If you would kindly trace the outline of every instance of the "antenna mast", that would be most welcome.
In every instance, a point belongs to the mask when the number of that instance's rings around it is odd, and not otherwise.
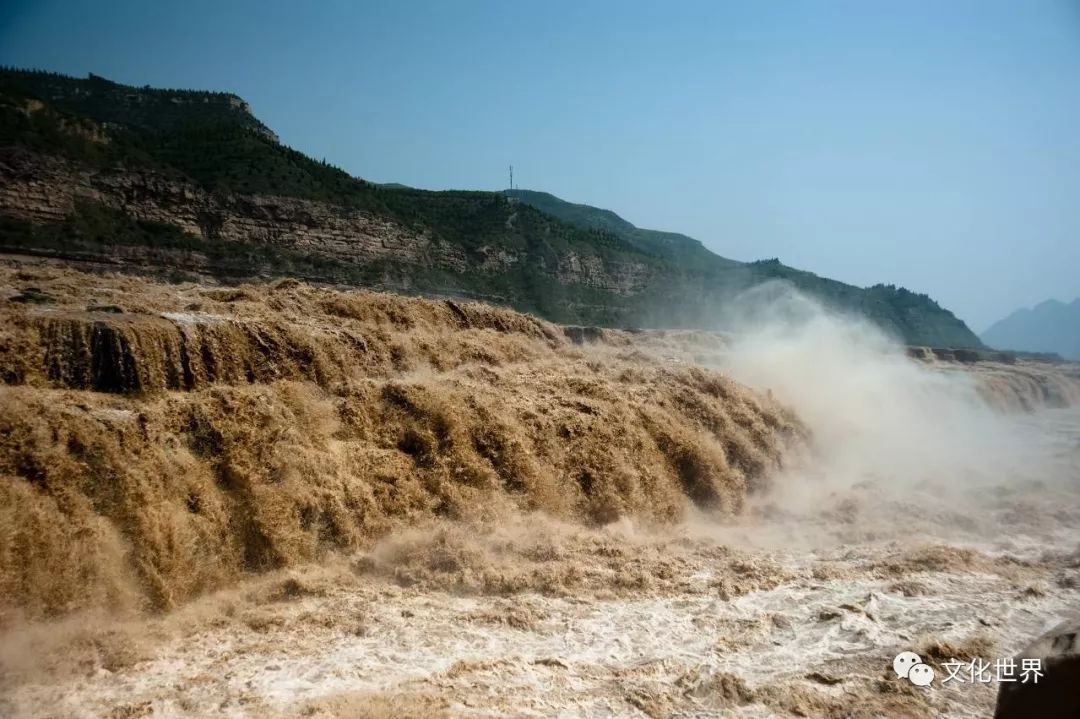
[[[509,186],[512,191],[514,189],[513,172],[513,167],[511,164],[509,167],[509,176],[510,184]]]

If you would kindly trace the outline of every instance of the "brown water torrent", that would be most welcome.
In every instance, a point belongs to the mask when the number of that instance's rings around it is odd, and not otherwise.
[[[6,302],[0,309],[0,378],[0,713],[15,716],[200,716],[223,712],[238,716],[740,715],[745,716],[984,716],[993,701],[992,687],[917,689],[888,675],[892,654],[910,648],[939,663],[952,656],[1007,655],[1068,607],[1076,585],[1080,509],[1075,411],[1044,409],[1076,400],[1069,366],[909,361],[900,350],[832,319],[777,337],[570,329],[492,307],[318,289],[293,283],[225,289],[27,268],[0,272],[0,290],[49,298],[40,306]]]
[[[783,450],[804,435],[800,424],[778,404],[714,372],[630,361],[611,348],[583,355],[553,326],[503,309],[358,293],[337,293],[296,286],[241,290],[232,295],[190,286],[177,298],[174,288],[126,280],[126,313],[79,312],[65,306],[110,286],[107,280],[63,273],[69,296],[46,283],[43,291],[58,297],[50,308],[7,304],[9,338],[0,357],[17,383],[0,389],[0,499],[5,509],[0,565],[3,608],[47,616],[93,606],[169,608],[252,573],[323,559],[330,552],[354,551],[399,526],[439,517],[476,520],[524,509],[593,525],[629,516],[670,523],[692,506],[732,515],[781,466]]]

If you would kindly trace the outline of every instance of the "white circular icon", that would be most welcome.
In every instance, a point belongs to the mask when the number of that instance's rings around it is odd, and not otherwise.
[[[921,665],[922,661],[919,655],[910,651],[906,651],[898,654],[894,659],[893,664],[893,668],[898,677],[904,678],[908,678],[910,669],[916,665]]]
[[[908,678],[915,686],[926,687],[931,685],[935,677],[935,670],[927,664],[919,663],[909,668]]]

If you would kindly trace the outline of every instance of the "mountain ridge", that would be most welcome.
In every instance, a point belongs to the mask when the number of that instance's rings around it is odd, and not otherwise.
[[[998,349],[1057,354],[1065,358],[1080,361],[1080,296],[1068,303],[1053,299],[1045,300],[1030,308],[1019,308],[991,325],[980,335],[984,343]]]
[[[435,192],[368,182],[284,146],[236,94],[129,87],[93,75],[84,80],[56,74],[6,69],[0,72],[0,244],[5,250],[85,257],[118,257],[130,267],[160,266],[171,271],[212,274],[226,279],[294,274],[311,280],[413,293],[472,297],[509,305],[559,322],[598,325],[715,328],[717,310],[742,290],[770,280],[786,280],[832,309],[862,315],[908,344],[978,347],[981,343],[965,324],[928,297],[889,285],[859,288],[784,266],[775,260],[741,263],[721,257],[686,235],[637,228],[611,211],[568,203],[545,193],[450,191]]]
[[[698,240],[680,233],[640,228],[621,217],[614,211],[585,204],[570,202],[544,191],[514,189],[503,191],[506,196],[514,198],[573,224],[611,232],[622,237],[635,247],[674,260],[705,260],[711,264],[729,267],[747,264],[726,258],[709,250]]]

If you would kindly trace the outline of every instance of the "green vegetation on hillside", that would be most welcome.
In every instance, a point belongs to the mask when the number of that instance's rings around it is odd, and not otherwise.
[[[710,252],[699,241],[682,234],[638,228],[612,211],[581,204],[567,202],[549,193],[515,189],[505,191],[506,195],[574,225],[613,234],[641,251],[683,266],[691,266],[702,262],[709,268],[732,267],[741,264]]]
[[[242,99],[231,93],[126,86],[92,74],[82,79],[49,72],[3,68],[0,72],[0,91],[33,97],[51,103],[60,109],[92,119],[98,123],[155,132],[176,130],[191,123],[226,123],[241,126],[274,137],[268,128],[251,115],[249,107]]]
[[[67,222],[47,228],[6,220],[0,223],[0,238],[8,248],[105,254],[110,245],[172,253],[160,261],[180,263],[184,252],[207,258],[211,269],[225,276],[293,274],[324,281],[394,287],[428,293],[464,294],[504,302],[558,321],[613,325],[714,326],[721,306],[739,292],[763,281],[782,279],[837,310],[862,314],[910,344],[977,347],[980,342],[960,320],[925,296],[887,285],[864,290],[769,261],[746,264],[719,257],[685,235],[640,229],[610,211],[568,203],[545,193],[518,190],[496,193],[457,191],[436,192],[366,182],[279,143],[234,94],[128,87],[94,76],[81,80],[51,73],[0,69],[0,147],[58,156],[100,172],[144,170],[188,181],[220,195],[278,195],[319,201],[383,216],[410,230],[461,248],[473,269],[461,272],[430,263],[371,262],[358,266],[325,256],[257,243],[227,243],[186,235],[170,225],[139,222],[104,207],[82,202]],[[630,267],[649,282],[643,289],[614,291],[558,280],[555,272],[568,257],[600,259],[608,272]],[[480,268],[493,251],[505,250],[525,260],[497,270]]]
[[[726,288],[727,297],[764,282],[778,280],[785,281],[834,310],[853,313],[867,317],[890,333],[912,344],[943,346],[978,347],[978,341],[962,321],[924,294],[913,293],[905,288],[881,284],[862,289],[783,265],[776,259],[742,263],[719,256],[707,250],[699,241],[685,235],[638,228],[613,212],[591,206],[566,202],[548,193],[525,190],[506,190],[506,195],[573,224],[612,233],[639,249],[706,278],[706,282]]]
[[[258,121],[232,103],[219,104],[218,112],[208,111],[195,92],[130,89],[102,79],[78,80],[48,73],[0,71],[0,143],[57,154],[102,168],[147,168],[184,177],[212,192],[291,196],[386,214],[407,227],[429,231],[440,239],[467,247],[549,245],[553,251],[576,245],[608,255],[639,254],[609,233],[578,228],[526,207],[514,208],[500,194],[463,191],[433,192],[367,183],[325,162],[319,162],[273,140]],[[161,127],[146,124],[156,117],[141,100],[128,99],[149,92],[155,106],[163,106]],[[108,143],[86,138],[99,127],[94,123],[108,123]],[[176,116],[176,108],[198,108],[185,123]],[[28,111],[27,100],[47,101],[49,106]],[[71,133],[70,128],[81,121],[87,128],[83,133]],[[169,95],[173,92],[184,101],[174,107]],[[213,99],[237,97],[223,94],[206,94]]]

